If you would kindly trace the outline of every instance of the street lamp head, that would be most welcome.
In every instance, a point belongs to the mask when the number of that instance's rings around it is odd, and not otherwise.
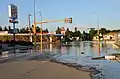
[[[29,14],[27,15],[31,16],[33,15]]]

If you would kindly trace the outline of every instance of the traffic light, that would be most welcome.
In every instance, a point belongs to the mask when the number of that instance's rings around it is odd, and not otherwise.
[[[72,17],[69,17],[69,23],[72,23]]]
[[[34,24],[33,26],[32,30],[33,28],[33,33],[36,34],[36,28]]]

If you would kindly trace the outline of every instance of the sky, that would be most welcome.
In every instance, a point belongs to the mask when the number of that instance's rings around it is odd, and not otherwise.
[[[94,28],[92,27],[96,28],[97,26],[97,19],[99,16],[99,24],[100,28],[105,27],[103,28],[112,29],[120,29],[120,0],[36,0],[36,17],[37,21],[39,21],[41,20],[40,13],[39,15],[38,11],[41,11],[43,18],[43,20],[58,20],[70,17],[74,18],[73,19],[73,23],[71,24],[65,24],[64,22],[60,22],[52,23],[43,24],[43,27],[44,29],[47,28],[51,31],[53,31],[59,27],[63,27],[67,28],[74,29],[75,25],[77,27],[84,27],[89,28],[87,27]],[[29,12],[32,16],[31,17],[31,24],[33,24],[33,0],[1,0],[0,5],[0,22],[0,26],[6,26],[10,25],[12,28],[12,24],[11,24],[7,21],[9,20],[8,15],[8,5],[10,4],[14,4],[18,6],[18,19],[19,23],[17,24],[16,25],[17,28],[26,27],[28,24],[28,16]],[[36,25],[39,26],[41,25]]]

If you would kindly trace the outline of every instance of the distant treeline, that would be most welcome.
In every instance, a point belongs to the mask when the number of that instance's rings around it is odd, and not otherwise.
[[[33,34],[33,27],[34,26],[30,27],[30,30],[28,27],[20,28],[16,28],[16,32],[19,33],[27,33],[32,32]],[[13,32],[13,29],[11,29],[11,26],[6,27],[8,26],[4,26],[3,29],[1,25],[0,27],[0,31],[4,31]],[[36,32],[39,33],[41,29],[38,25],[36,28]],[[44,30],[41,31],[48,33],[49,32],[47,28]]]
[[[69,28],[67,28],[66,32],[65,30],[64,42],[67,42],[76,40],[76,36],[77,38],[78,36],[79,40],[84,41],[92,41],[94,36],[98,35],[97,34],[98,29],[97,31],[95,28],[92,28],[88,31],[90,32],[87,32],[83,31],[83,33],[79,32],[81,31],[76,28],[75,27],[74,32],[69,30]],[[120,32],[120,29],[116,30],[108,30],[105,28],[101,28],[99,31],[102,35],[112,32]],[[60,34],[61,33],[61,29],[58,27],[56,31],[57,34]],[[73,40],[70,39],[71,37],[72,39]]]

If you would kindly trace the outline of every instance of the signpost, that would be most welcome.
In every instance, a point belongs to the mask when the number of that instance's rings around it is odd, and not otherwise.
[[[8,4],[9,17],[10,18],[9,23],[13,23],[13,39],[15,42],[15,32],[16,34],[15,29],[15,24],[19,22],[17,21],[18,17],[18,10],[16,5],[10,4],[9,6]]]

